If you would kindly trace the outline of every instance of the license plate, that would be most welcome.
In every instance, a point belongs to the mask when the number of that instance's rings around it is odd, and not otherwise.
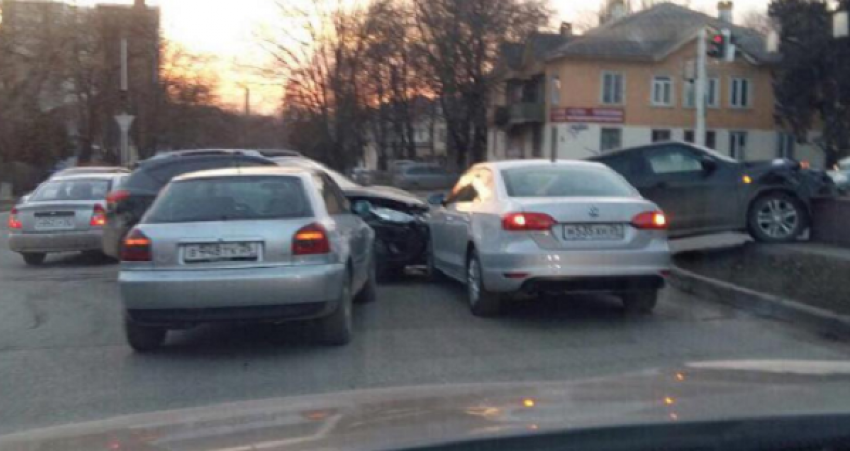
[[[75,219],[72,215],[68,217],[37,217],[35,220],[35,230],[42,231],[71,230],[75,228]]]
[[[209,261],[236,260],[256,260],[258,256],[258,243],[240,243],[225,243],[193,244],[184,246],[184,261],[188,262]]]
[[[567,241],[611,241],[622,240],[624,237],[624,226],[620,224],[580,224],[576,225],[564,225],[564,239]]]

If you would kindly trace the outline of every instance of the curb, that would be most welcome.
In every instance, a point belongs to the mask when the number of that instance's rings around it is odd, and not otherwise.
[[[673,266],[668,280],[670,284],[682,291],[695,295],[704,299],[720,303],[753,313],[759,316],[780,320],[811,329],[830,337],[845,340],[850,340],[850,316],[839,315],[823,309],[814,307],[773,295],[763,293],[722,281],[703,276],[681,268]]]

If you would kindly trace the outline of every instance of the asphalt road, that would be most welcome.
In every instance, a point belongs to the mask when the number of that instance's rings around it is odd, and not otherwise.
[[[214,404],[222,402],[375,387],[476,382],[563,380],[669,366],[697,360],[757,359],[848,359],[850,346],[825,340],[810,333],[687,296],[671,289],[666,290],[654,317],[625,318],[616,299],[601,297],[561,298],[515,305],[503,318],[488,320],[472,318],[463,302],[463,289],[455,284],[432,285],[417,277],[380,288],[378,302],[356,309],[356,338],[348,348],[326,348],[310,343],[308,327],[294,325],[273,327],[207,327],[172,335],[164,352],[146,356],[135,355],[125,346],[121,332],[118,291],[115,281],[118,266],[69,254],[51,257],[43,268],[27,268],[19,257],[6,249],[5,214],[0,216],[0,368],[0,434],[46,426],[94,420],[125,414]]]

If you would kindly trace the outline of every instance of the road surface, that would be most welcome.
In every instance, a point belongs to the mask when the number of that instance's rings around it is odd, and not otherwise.
[[[782,324],[691,297],[671,289],[666,290],[654,317],[625,318],[616,299],[601,297],[561,298],[517,305],[502,318],[486,320],[472,317],[465,306],[463,289],[457,284],[429,284],[420,277],[379,288],[379,301],[356,309],[356,338],[347,348],[327,348],[311,344],[308,328],[301,326],[255,327],[206,327],[173,335],[165,351],[152,355],[135,355],[125,346],[121,329],[116,265],[69,254],[54,256],[41,268],[26,267],[19,256],[8,251],[5,232],[6,215],[0,214],[0,397],[0,434],[134,413],[216,404],[222,402],[375,387],[476,382],[564,380],[676,365],[687,361],[729,359],[848,359],[849,347]]]

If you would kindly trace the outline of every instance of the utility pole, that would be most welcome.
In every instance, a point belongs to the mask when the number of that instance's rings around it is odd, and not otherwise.
[[[129,114],[128,79],[128,42],[126,37],[121,39],[120,48],[121,69],[120,74],[120,95],[122,112],[114,117],[120,128],[120,164],[127,167],[130,163],[129,138],[129,132],[135,117]]]
[[[698,32],[697,45],[697,62],[695,86],[695,103],[696,115],[694,143],[698,146],[704,146],[706,130],[705,121],[706,75],[706,30],[703,26]]]

